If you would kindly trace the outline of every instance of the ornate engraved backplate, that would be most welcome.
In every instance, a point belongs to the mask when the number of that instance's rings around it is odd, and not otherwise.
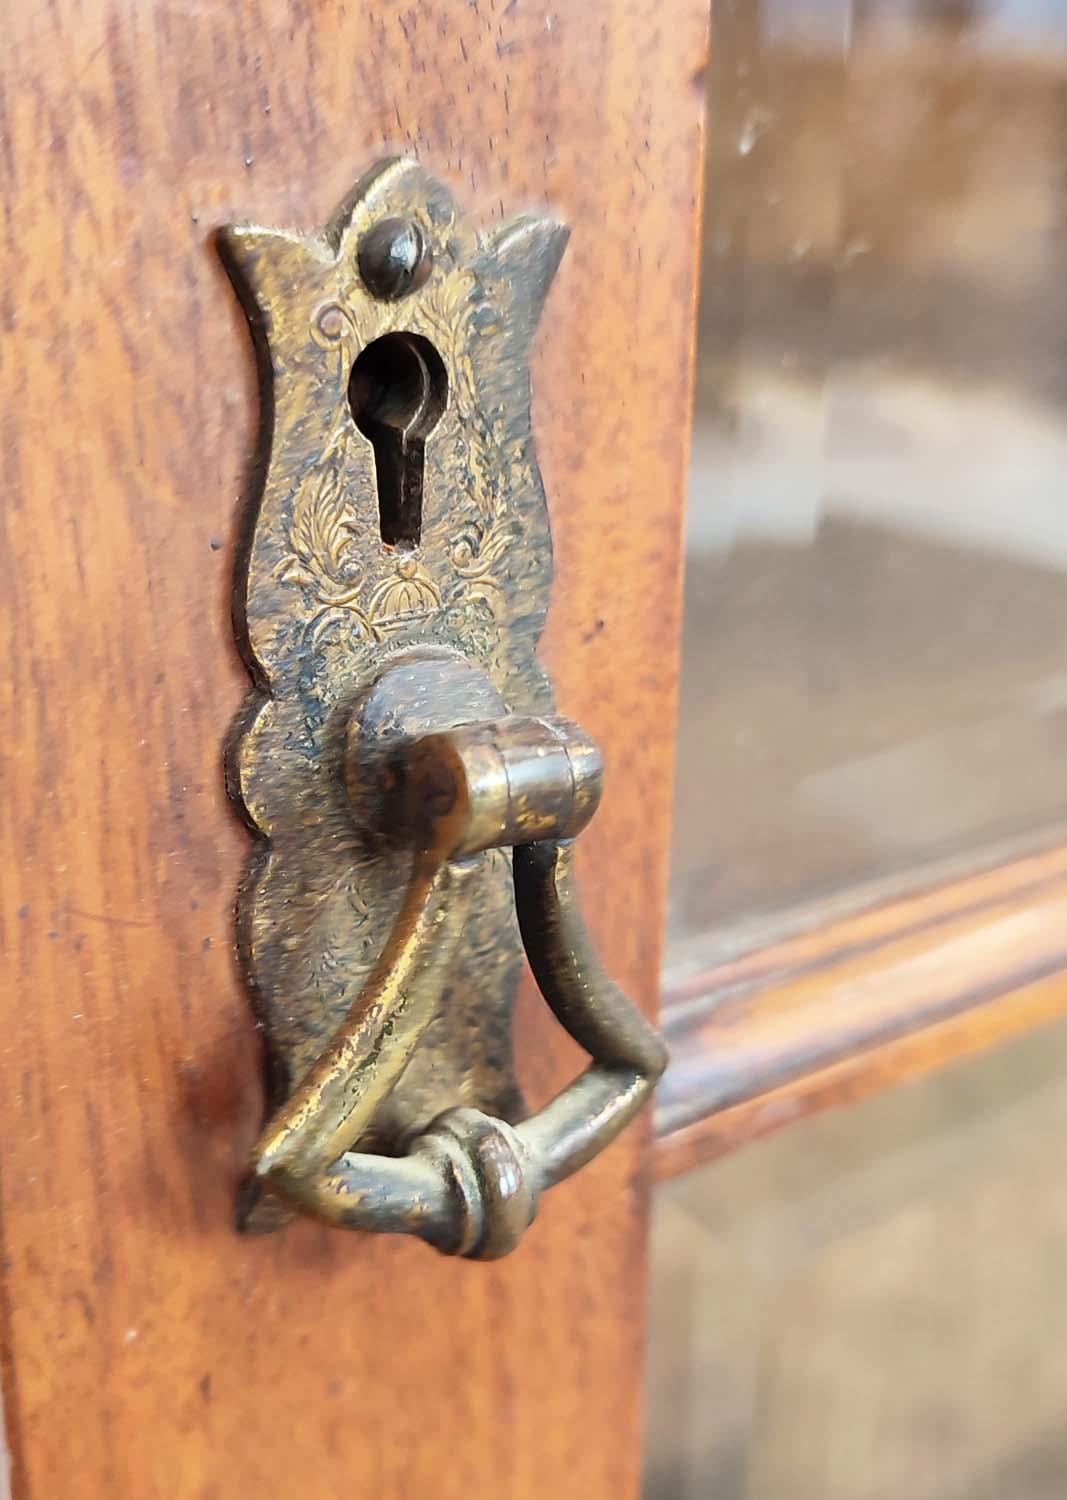
[[[271,1105],[289,1094],[339,1026],[362,989],[396,915],[408,874],[407,857],[360,823],[346,794],[343,762],[346,725],[369,686],[387,663],[413,654],[463,657],[484,672],[510,712],[539,715],[551,710],[550,691],[534,657],[548,602],[551,554],[546,504],[531,437],[528,347],[568,235],[551,219],[524,218],[480,234],[460,215],[448,190],[411,161],[394,160],[364,177],[319,237],[242,225],[222,232],[221,249],[251,323],[262,368],[262,482],[237,585],[238,631],[255,686],[230,746],[231,788],[260,837],[239,902],[240,947],[271,1059]],[[510,876],[503,853],[488,855],[448,988],[430,1031],[363,1145],[388,1151],[446,1107],[466,1102],[512,1120],[522,1111],[511,1068],[510,1011],[520,960]],[[382,507],[383,459],[358,420],[356,362],[390,335],[402,335],[435,373],[433,422],[417,455],[418,516],[400,539],[391,538]],[[367,255],[377,231],[391,220],[405,223],[419,250],[418,276],[383,293]],[[369,380],[390,368],[371,356]]]

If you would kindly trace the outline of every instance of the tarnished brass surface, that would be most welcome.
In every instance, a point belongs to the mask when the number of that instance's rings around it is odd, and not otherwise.
[[[220,245],[251,322],[260,360],[263,410],[261,486],[237,589],[238,631],[256,686],[230,746],[231,787],[260,836],[239,901],[240,948],[270,1057],[271,1117],[257,1146],[239,1214],[245,1228],[276,1228],[289,1204],[346,1226],[414,1232],[446,1251],[486,1257],[506,1253],[532,1218],[541,1188],[574,1170],[627,1121],[664,1065],[661,1045],[591,955],[568,887],[566,846],[594,813],[602,783],[599,753],[584,732],[552,716],[551,690],[534,656],[549,597],[551,551],[545,497],[531,442],[528,346],[567,236],[552,219],[523,219],[481,236],[461,218],[447,190],[411,162],[391,161],[365,177],[320,237],[243,226],[223,231]],[[539,1115],[526,1121],[511,1062],[511,1010],[521,957],[519,927],[536,976],[558,1017],[595,1059],[586,1075]],[[514,845],[518,922],[503,851]]]

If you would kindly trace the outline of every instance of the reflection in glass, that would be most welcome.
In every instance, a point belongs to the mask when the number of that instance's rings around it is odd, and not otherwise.
[[[720,0],[714,5],[703,282],[688,540],[687,592],[670,962],[699,965],[714,946],[766,937],[789,911],[963,856],[978,861],[1015,841],[1046,837],[1067,810],[1067,494],[1067,7],[1044,0]]]
[[[1067,1493],[1067,1301],[1062,1292],[1067,1253],[1067,1196],[1062,1189],[1062,1144],[1067,1116],[1067,1023],[1060,1022],[1020,1041],[844,1112],[821,1116],[657,1189],[653,1225],[645,1500],[1008,1500],[1061,1500]]]

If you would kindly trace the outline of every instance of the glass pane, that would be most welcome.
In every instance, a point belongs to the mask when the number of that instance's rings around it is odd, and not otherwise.
[[[1067,5],[1043,0],[717,0],[714,6],[703,281],[688,543],[687,595],[671,924],[672,958],[754,926],[762,936],[798,908],[950,861],[974,862],[1048,832],[1067,812],[1067,169]]]
[[[1061,1170],[1067,1115],[1067,1022],[840,1114],[817,1117],[658,1190],[653,1223],[646,1500],[1061,1500],[1067,1492],[1067,1298],[1062,1294],[1067,1253],[1067,1199]]]

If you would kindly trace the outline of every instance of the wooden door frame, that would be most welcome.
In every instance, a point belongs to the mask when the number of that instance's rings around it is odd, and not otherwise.
[[[476,223],[546,207],[573,229],[531,358],[534,430],[555,533],[556,579],[543,651],[560,704],[602,742],[608,770],[603,807],[580,843],[579,873],[589,925],[615,975],[649,1012],[658,996],[670,807],[708,16],[706,0],[592,0],[549,8],[498,0],[386,0],[374,5],[211,0],[190,9],[59,0],[13,7],[0,66],[7,154],[2,386],[7,494],[0,559],[5,857],[0,867],[0,917],[8,966],[0,1057],[0,1338],[15,1500],[228,1500],[264,1496],[533,1500],[545,1494],[621,1500],[639,1493],[649,1117],[550,1198],[518,1251],[497,1264],[445,1260],[419,1244],[298,1224],[256,1239],[234,1232],[234,1193],[264,1111],[259,1040],[234,958],[233,903],[249,842],[223,791],[222,739],[249,686],[233,643],[230,602],[240,507],[258,424],[253,350],[211,240],[215,226],[245,219],[315,231],[365,169],[390,152],[410,153],[447,182]],[[520,998],[515,1050],[534,1103],[571,1079],[581,1060],[528,986]]]
[[[657,1095],[656,1177],[669,1178],[824,1108],[848,1104],[887,1086],[970,1055],[1067,1013],[1067,843],[1057,840],[1044,850],[989,864],[978,872],[925,884],[914,891],[811,926],[782,940],[676,979],[665,989],[663,1018],[673,1060]]]

